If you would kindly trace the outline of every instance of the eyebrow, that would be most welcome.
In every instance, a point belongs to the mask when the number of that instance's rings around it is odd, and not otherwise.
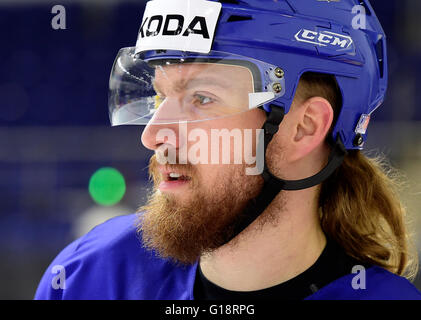
[[[174,87],[175,87],[177,91],[180,91],[184,89],[189,89],[202,85],[210,85],[221,88],[225,90],[229,90],[232,87],[230,83],[224,79],[217,79],[213,77],[203,77],[201,78],[195,78],[187,80],[182,79],[176,82]],[[162,93],[163,91],[160,87],[158,81],[157,83],[154,79],[153,84],[153,86],[156,92],[158,92]]]

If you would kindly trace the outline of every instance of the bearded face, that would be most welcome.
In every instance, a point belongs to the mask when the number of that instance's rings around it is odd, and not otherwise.
[[[249,69],[230,66],[212,66],[206,64],[200,65],[170,66],[156,72],[154,85],[159,95],[158,106],[151,121],[146,127],[142,135],[142,142],[145,147],[155,151],[155,156],[151,158],[149,170],[154,184],[153,191],[145,206],[140,209],[138,228],[145,246],[162,256],[185,264],[194,263],[203,254],[208,253],[222,246],[235,235],[233,229],[245,219],[243,212],[249,201],[258,195],[263,185],[263,180],[260,175],[248,175],[246,168],[253,167],[245,158],[238,162],[228,164],[208,162],[178,161],[183,153],[183,147],[189,153],[196,145],[183,137],[199,129],[207,137],[199,156],[211,159],[216,146],[210,138],[214,130],[231,132],[235,130],[241,131],[244,137],[244,129],[253,132],[252,143],[243,143],[241,149],[235,146],[235,139],[228,138],[228,148],[218,147],[220,155],[226,150],[233,160],[239,155],[252,154],[256,155],[257,145],[262,146],[257,141],[258,133],[266,118],[265,112],[259,109],[248,110],[248,93],[253,91],[253,83]],[[166,121],[173,117],[177,119],[206,119],[206,121],[190,122],[188,129],[183,130],[173,122]],[[176,137],[172,141],[162,138],[159,130],[172,130]],[[177,160],[171,164],[163,164],[162,158],[172,151]],[[229,244],[235,243],[237,236]]]
[[[256,196],[262,187],[262,179],[258,176],[246,176],[245,171],[245,165],[226,165],[216,170],[211,184],[200,171],[206,168],[189,165],[172,165],[160,166],[154,155],[150,161],[150,174],[154,182],[154,190],[146,205],[140,209],[142,213],[139,218],[139,227],[144,244],[147,248],[155,250],[162,257],[169,258],[182,263],[194,263],[200,255],[218,248],[233,236],[233,227],[242,221],[243,217],[242,213],[248,201]],[[183,179],[182,194],[171,192],[159,191],[159,185],[164,184],[172,178],[165,172],[174,172],[182,175]]]

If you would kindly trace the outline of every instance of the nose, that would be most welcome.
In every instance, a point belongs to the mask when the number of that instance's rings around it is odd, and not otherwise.
[[[149,123],[145,128],[142,134],[141,139],[142,144],[147,148],[154,151],[159,147],[164,144],[166,144],[173,148],[178,149],[180,145],[180,141],[178,132],[179,132],[178,128],[176,124],[154,124]]]
[[[147,148],[154,151],[163,144],[167,144],[171,147],[177,149],[181,148],[180,141],[182,141],[177,120],[182,121],[183,117],[180,113],[180,102],[173,98],[166,98],[159,107],[152,118],[146,126],[142,134],[141,140],[143,145]]]

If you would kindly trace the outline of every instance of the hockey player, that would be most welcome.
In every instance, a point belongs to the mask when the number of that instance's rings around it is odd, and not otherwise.
[[[110,117],[113,125],[145,125],[142,140],[145,147],[154,151],[149,168],[155,187],[147,203],[137,214],[110,219],[71,244],[59,254],[45,274],[36,293],[36,299],[347,299],[421,299],[421,295],[408,279],[413,275],[415,258],[410,252],[402,205],[393,188],[393,181],[383,172],[379,163],[362,154],[371,114],[383,103],[387,85],[386,37],[369,1],[247,0],[155,0],[147,3],[135,47],[121,49],[115,61],[110,80]],[[365,29],[352,27],[353,8],[357,5],[363,5],[368,12]],[[58,264],[65,270],[65,288],[51,286],[56,275],[50,271]]]

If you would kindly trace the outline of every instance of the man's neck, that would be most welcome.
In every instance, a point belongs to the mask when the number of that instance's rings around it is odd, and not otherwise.
[[[223,288],[234,291],[252,291],[267,288],[288,281],[306,270],[315,263],[326,245],[326,238],[322,231],[320,226],[315,198],[316,190],[313,188],[305,190],[292,192],[282,192],[265,212],[252,224],[231,242],[211,253],[202,256],[200,260],[201,269],[206,278],[215,284]],[[269,215],[276,215],[276,222],[261,224],[262,220]]]

